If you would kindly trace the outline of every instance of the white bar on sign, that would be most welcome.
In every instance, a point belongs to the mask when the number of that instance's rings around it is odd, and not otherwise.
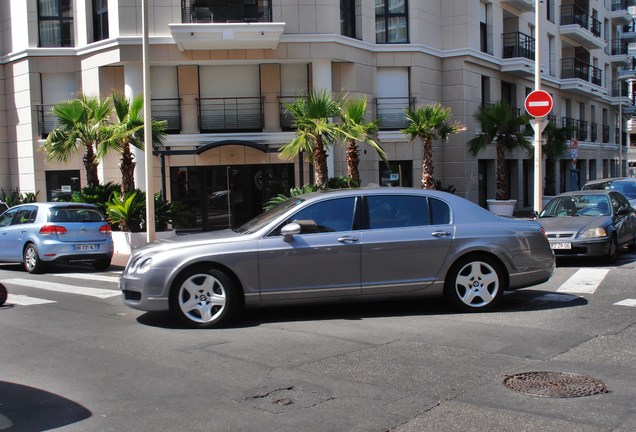
[[[528,101],[528,106],[534,107],[545,106],[549,106],[549,102],[547,101],[530,101],[529,103]]]
[[[609,269],[599,268],[585,268],[579,270],[558,288],[557,292],[576,293],[580,293],[589,294],[594,293],[609,271]]]

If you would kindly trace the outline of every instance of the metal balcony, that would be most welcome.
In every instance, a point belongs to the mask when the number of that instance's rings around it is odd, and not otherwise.
[[[177,134],[181,133],[181,98],[166,98],[164,99],[151,99],[151,110],[153,119],[161,121],[166,121],[166,132],[169,134]]]
[[[263,99],[260,97],[240,97],[236,98],[203,98],[197,99],[198,107],[199,132],[206,133],[239,132],[261,132],[263,128]]]
[[[243,1],[217,0],[181,0],[182,23],[188,24],[199,23],[203,24],[208,23],[264,22],[271,22],[271,0],[260,0],[251,2]]]
[[[36,107],[38,123],[38,133],[41,139],[46,139],[49,133],[55,129],[56,125],[56,117],[51,111],[54,105],[52,104],[36,104],[35,107]]]
[[[561,14],[559,32],[562,36],[566,36],[588,49],[604,48],[607,44],[601,39],[602,31],[602,24],[600,21],[590,17],[589,14],[579,7],[573,4],[561,5]]]
[[[377,118],[380,122],[380,130],[398,130],[408,127],[408,122],[406,118],[405,111],[408,108],[414,108],[415,98],[411,97],[397,97],[393,98],[389,97],[384,97],[380,98],[376,98],[376,106]]]

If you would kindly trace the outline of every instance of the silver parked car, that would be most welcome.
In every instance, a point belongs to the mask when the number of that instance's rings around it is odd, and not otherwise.
[[[612,262],[616,259],[620,249],[626,247],[636,250],[636,212],[627,199],[621,194],[615,191],[603,190],[571,191],[558,195],[549,202],[539,216],[539,221],[544,228],[557,257],[604,257],[607,261]]]
[[[111,228],[97,207],[91,204],[52,202],[48,203],[31,203],[14,206],[0,215],[0,262],[21,262],[29,273],[40,273],[45,271],[50,264],[86,261],[92,263],[95,269],[104,270],[109,268],[114,251]]]
[[[505,291],[542,283],[550,278],[554,267],[554,256],[539,224],[535,221],[501,218],[462,198],[443,192],[401,188],[364,188],[307,194],[292,198],[265,212],[237,229],[181,236],[155,242],[134,251],[120,279],[124,302],[130,307],[145,311],[171,311],[192,327],[212,327],[221,325],[241,306],[292,301],[314,301],[352,297],[414,296],[432,291],[442,293],[453,306],[465,311],[484,311],[495,307]]]

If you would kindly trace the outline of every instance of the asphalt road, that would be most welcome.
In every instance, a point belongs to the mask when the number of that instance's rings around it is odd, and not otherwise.
[[[54,274],[33,276],[14,265],[0,265],[0,278],[12,295],[0,311],[0,431],[321,431],[636,431],[636,254],[623,254],[615,265],[596,265],[593,261],[560,264],[549,283],[507,294],[499,310],[481,315],[451,312],[440,300],[358,303],[251,310],[242,314],[229,328],[218,330],[192,330],[183,327],[168,314],[137,312],[124,306],[116,290],[117,271],[94,274],[89,268],[67,267]],[[575,398],[536,397],[512,390],[502,384],[507,376],[529,372],[572,373],[602,381],[608,392]],[[541,387],[558,388],[561,381],[547,381]],[[591,392],[584,380],[580,391]]]

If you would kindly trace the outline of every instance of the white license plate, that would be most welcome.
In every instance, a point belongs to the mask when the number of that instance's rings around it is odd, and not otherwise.
[[[550,243],[551,248],[554,249],[560,249],[558,250],[567,249],[571,249],[572,247],[570,242],[560,242],[556,243]]]
[[[94,244],[89,244],[85,245],[75,245],[74,247],[75,251],[95,251],[99,249],[99,246]]]

